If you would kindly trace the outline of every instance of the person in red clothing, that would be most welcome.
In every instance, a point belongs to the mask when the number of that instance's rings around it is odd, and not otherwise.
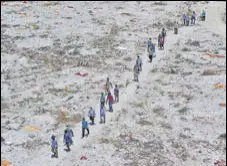
[[[112,104],[114,103],[114,99],[111,93],[112,92],[109,92],[106,100],[106,105],[109,100],[109,111],[112,112],[113,112],[113,109]]]

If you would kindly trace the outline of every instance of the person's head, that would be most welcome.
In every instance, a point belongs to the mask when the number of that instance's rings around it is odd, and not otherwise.
[[[117,88],[117,85],[114,86]]]
[[[107,77],[107,81],[109,81],[109,77]]]
[[[101,95],[102,96],[105,94],[102,92]]]
[[[139,58],[139,56],[136,57]]]
[[[52,140],[55,140],[55,136],[53,134],[51,137]]]
[[[166,28],[161,29],[164,31],[165,29]]]
[[[109,97],[111,94],[111,92],[108,92]]]
[[[82,120],[85,121],[85,118],[83,116]]]
[[[195,14],[195,11],[192,12]]]
[[[151,37],[148,39],[151,40]]]
[[[92,108],[93,107],[90,107],[90,111]]]

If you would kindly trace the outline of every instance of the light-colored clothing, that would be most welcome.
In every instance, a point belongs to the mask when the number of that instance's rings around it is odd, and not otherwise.
[[[109,93],[110,87],[112,87],[112,83],[109,81],[106,82],[106,87]]]
[[[90,109],[88,113],[88,116],[91,117],[95,117],[96,115],[96,114],[94,109]]]
[[[194,14],[193,12],[192,17],[195,18],[196,16],[195,12]]]
[[[100,109],[100,115],[101,117],[105,116],[106,112],[106,111],[105,107],[104,107]]]

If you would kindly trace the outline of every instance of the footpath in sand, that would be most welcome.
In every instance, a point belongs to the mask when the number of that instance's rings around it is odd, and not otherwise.
[[[21,165],[26,166],[35,165],[54,165],[58,166],[65,165],[70,166],[77,165],[82,166],[93,165],[98,166],[121,165],[127,166],[138,165],[167,165],[178,166],[182,165],[186,166],[197,165],[202,166],[213,165],[215,160],[221,159],[225,160],[226,148],[225,139],[217,137],[226,135],[224,132],[226,120],[225,110],[219,107],[219,103],[225,101],[226,97],[224,93],[221,89],[217,90],[212,89],[214,84],[219,83],[226,84],[225,68],[226,64],[226,59],[219,59],[203,56],[200,52],[211,50],[215,48],[225,47],[225,30],[226,26],[220,18],[224,8],[222,3],[214,2],[211,4],[206,4],[208,16],[206,22],[197,22],[195,26],[184,27],[180,27],[178,35],[174,35],[172,29],[168,29],[165,46],[165,50],[161,51],[157,50],[157,55],[153,60],[152,64],[149,63],[146,51],[146,41],[149,36],[143,33],[137,33],[140,46],[143,63],[143,69],[139,76],[139,84],[132,81],[133,74],[131,71],[124,73],[119,77],[113,76],[109,80],[116,82],[120,81],[124,83],[124,86],[120,88],[120,99],[119,103],[113,105],[114,113],[107,112],[107,116],[106,124],[99,124],[99,104],[98,104],[101,87],[96,87],[96,92],[92,89],[81,92],[81,95],[98,92],[98,95],[91,97],[93,101],[84,101],[77,105],[78,109],[84,104],[85,111],[91,105],[95,105],[97,110],[96,125],[90,127],[90,135],[83,139],[80,138],[81,134],[81,122],[72,125],[75,137],[73,138],[74,144],[68,153],[64,151],[63,138],[63,130],[66,124],[61,124],[50,132],[46,130],[41,129],[42,134],[30,135],[35,137],[42,136],[49,142],[49,135],[55,133],[57,137],[59,148],[59,159],[54,159],[50,158],[50,145],[44,144],[37,149],[30,145],[33,148],[29,149],[23,148],[19,149],[20,145],[20,138],[15,145],[8,142],[7,140],[2,150],[5,159],[12,161],[13,165]],[[144,15],[134,12],[137,15],[144,19],[148,17],[146,3],[136,4],[129,2],[125,5],[131,13],[138,6],[146,11]],[[67,70],[62,72],[65,76],[73,79],[63,83],[64,87],[69,82],[80,81],[75,79],[73,74],[75,70],[67,72]],[[155,38],[160,30],[159,26],[149,30],[149,35]],[[174,2],[170,2],[167,6],[157,6],[152,9],[168,8],[176,9]],[[136,52],[129,52],[133,62],[130,63],[129,68],[132,68],[136,60]],[[49,80],[52,82],[60,80],[62,78],[52,76],[56,73],[52,73]],[[60,106],[62,101],[61,99],[51,98]],[[40,116],[39,122],[44,121],[50,117]],[[213,70],[215,74],[204,75],[208,70]],[[106,68],[103,68],[100,73],[96,73],[100,78]],[[86,155],[88,160],[80,160],[81,155]],[[4,136],[5,140],[10,133],[6,132],[4,127]],[[15,137],[22,135],[20,130],[15,133]],[[198,12],[203,5],[197,4]],[[114,59],[104,61],[106,65]],[[226,54],[225,51],[220,49],[220,54]],[[81,84],[85,83],[86,78],[81,80]],[[206,119],[193,120],[199,117],[202,117]],[[14,151],[8,151],[11,145]],[[221,41],[218,46],[213,43]],[[4,111],[4,118],[8,115]],[[103,6],[104,9],[106,4],[98,4]],[[157,16],[162,18],[162,13]],[[39,88],[42,90],[41,83]],[[17,153],[20,149],[21,153]]]

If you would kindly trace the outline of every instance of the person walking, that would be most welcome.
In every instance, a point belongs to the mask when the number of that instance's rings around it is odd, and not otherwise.
[[[191,24],[195,25],[196,15],[195,11],[193,11],[191,19]]]
[[[139,71],[142,71],[142,58],[139,56],[137,56],[137,58],[136,62],[139,67]]]
[[[54,157],[58,158],[58,144],[55,136],[53,134],[51,137],[52,142],[51,145],[51,150],[53,154],[52,157]]]
[[[113,107],[112,106],[114,102],[113,96],[112,95],[110,91],[108,94],[108,96],[106,100],[106,105],[108,101],[109,105],[109,111],[112,112],[113,112]]]
[[[106,117],[106,110],[104,106],[101,106],[100,111],[100,123],[105,123]]]
[[[89,131],[88,124],[86,120],[84,119],[86,118],[83,118],[82,123],[82,139],[85,135],[85,130],[87,130],[87,135],[85,136],[88,136],[90,132]]]
[[[100,103],[100,107],[105,105],[105,96],[103,92],[101,94]]]
[[[89,111],[88,114],[88,115],[92,123],[93,126],[94,124],[94,120],[96,115],[95,111],[91,106]]]
[[[116,84],[114,90],[115,102],[119,102],[119,89]]]

